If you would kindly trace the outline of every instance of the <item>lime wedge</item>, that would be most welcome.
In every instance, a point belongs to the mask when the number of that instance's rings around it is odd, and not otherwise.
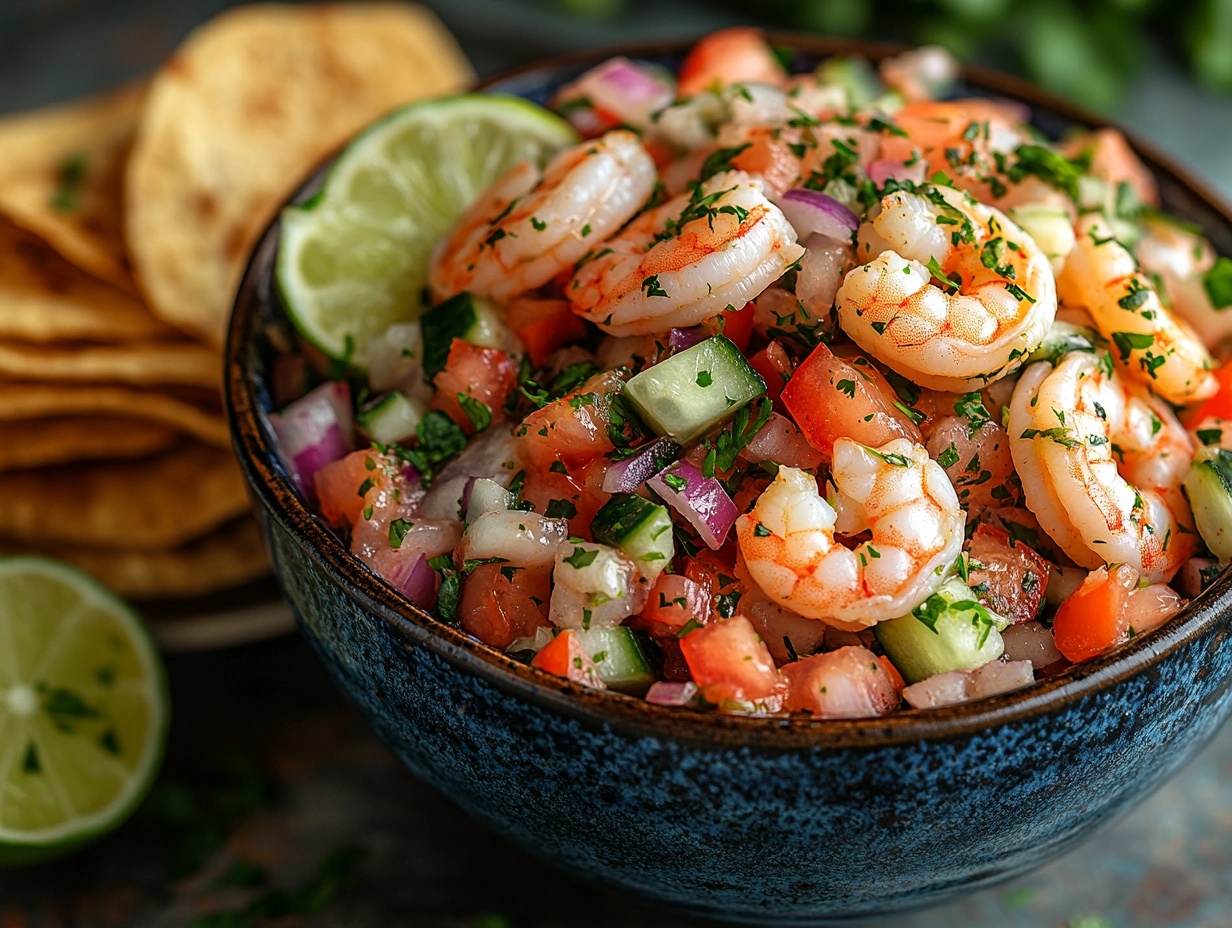
[[[407,106],[375,124],[349,144],[332,167],[320,192],[306,203],[284,209],[276,268],[277,284],[292,321],[306,339],[331,358],[363,368],[368,341],[394,322],[412,320],[424,309],[423,296],[431,252],[461,214],[488,187],[514,165],[528,159],[542,164],[552,153],[578,140],[570,125],[544,108],[515,96],[472,94]]]
[[[73,849],[121,824],[144,796],[160,764],[169,716],[169,703],[160,659],[135,613],[90,578],[55,562],[31,557],[0,558],[0,866],[35,862]]]

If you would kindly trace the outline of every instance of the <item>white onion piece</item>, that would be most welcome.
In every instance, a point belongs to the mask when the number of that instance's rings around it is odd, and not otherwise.
[[[466,517],[468,522],[473,522],[487,512],[502,512],[510,509],[514,501],[513,495],[503,486],[497,482],[488,478],[475,478],[467,498]]]
[[[651,685],[645,696],[645,701],[653,704],[666,706],[681,707],[689,706],[696,702],[699,691],[695,683],[691,682],[678,682],[658,681]]]
[[[1128,625],[1138,636],[1159,627],[1183,608],[1185,601],[1177,592],[1165,584],[1152,584],[1131,591],[1128,597],[1127,610]]]
[[[903,689],[903,698],[914,708],[932,708],[975,700],[1022,688],[1034,682],[1034,673],[1030,661],[1003,662],[993,661],[974,670],[956,670],[934,675]]]
[[[524,567],[553,561],[568,535],[568,523],[562,519],[550,519],[532,512],[516,510],[485,512],[468,526],[463,537],[460,550],[463,560],[499,557],[511,565]]]
[[[841,241],[828,235],[815,233],[804,242],[806,251],[802,258],[796,289],[796,297],[808,315],[815,319],[825,318],[831,311],[838,290],[841,286],[847,269],[854,264],[854,249],[849,241]]]
[[[367,360],[369,385],[374,392],[398,390],[410,397],[424,403],[431,399],[433,391],[431,386],[425,382],[422,363],[423,351],[421,326],[418,321],[393,324],[369,343]]]
[[[465,510],[464,497],[467,484],[474,478],[487,477],[505,487],[513,477],[514,439],[509,429],[493,427],[473,441],[437,474],[419,507],[420,514],[430,518],[459,519]]]
[[[611,547],[590,543],[561,545],[556,555],[553,577],[554,585],[550,603],[549,620],[558,627],[580,630],[601,627],[616,627],[634,612],[638,575],[637,569],[632,561]]]
[[[791,188],[779,199],[778,204],[784,215],[796,230],[799,240],[803,241],[817,232],[838,240],[850,240],[859,226],[859,216],[844,204],[822,192],[806,188]]]
[[[1052,632],[1034,621],[1010,626],[1002,632],[1004,655],[1011,661],[1029,661],[1036,670],[1041,669],[1063,658],[1055,645]]]
[[[790,419],[773,412],[764,426],[739,453],[740,457],[751,462],[772,461],[778,464],[810,471],[816,471],[822,462],[822,456],[810,445],[796,425]]]

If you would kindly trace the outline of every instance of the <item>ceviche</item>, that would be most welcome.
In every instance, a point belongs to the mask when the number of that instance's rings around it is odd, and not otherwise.
[[[551,104],[581,141],[503,172],[432,245],[425,304],[368,339],[270,418],[288,468],[308,499],[364,563],[413,602],[489,646],[591,688],[621,691],[654,703],[740,713],[857,717],[958,703],[1020,688],[1156,629],[1215,579],[1232,549],[1232,370],[1218,354],[1232,323],[1232,260],[1217,255],[1200,230],[1162,211],[1153,178],[1116,130],[1045,140],[1017,101],[950,98],[958,68],[943,52],[923,48],[880,63],[833,57],[809,73],[791,74],[757,31],[730,29],[699,42],[677,76],[648,63],[613,57],[560,90]]]

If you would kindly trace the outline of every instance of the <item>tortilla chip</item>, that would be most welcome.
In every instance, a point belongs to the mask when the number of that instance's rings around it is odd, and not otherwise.
[[[0,474],[0,535],[19,542],[54,543],[127,549],[158,550],[176,546],[202,536],[250,508],[244,481],[230,451],[188,444],[154,458],[130,462],[97,464],[89,467],[71,465]]]
[[[141,599],[196,596],[241,585],[265,575],[270,569],[259,528],[251,516],[230,523],[202,538],[180,547],[163,551],[107,551],[70,545],[34,546],[0,540],[0,554],[37,553],[66,561],[91,574],[119,595]]]
[[[0,337],[36,342],[76,340],[109,343],[175,338],[179,332],[157,318],[136,298],[87,274],[71,264],[43,242],[4,219],[0,219]]]
[[[220,345],[241,272],[257,237],[281,203],[321,159],[364,126],[399,105],[461,88],[473,75],[452,38],[433,15],[420,7],[397,4],[314,6],[245,6],[227,12],[195,31],[155,77],[128,168],[126,235],[137,280],[155,312],[171,323]]]
[[[115,386],[49,384],[0,381],[0,434],[6,431],[8,421],[91,414],[137,420],[171,429],[208,444],[225,449],[230,447],[229,431],[222,415],[166,393]]]
[[[114,382],[145,385],[162,384],[178,384],[218,389],[221,379],[220,363],[215,351],[201,344],[186,342],[142,343],[99,346],[35,346],[14,342],[0,342],[0,379],[22,379],[42,381],[92,382]]]
[[[58,417],[34,420],[0,421],[0,471],[5,471],[69,463],[140,458],[168,449],[180,438],[175,431],[145,422],[110,418]]]
[[[134,290],[121,231],[123,172],[145,98],[145,87],[133,87],[64,105],[0,119],[0,213],[39,236],[76,265],[117,286]]]

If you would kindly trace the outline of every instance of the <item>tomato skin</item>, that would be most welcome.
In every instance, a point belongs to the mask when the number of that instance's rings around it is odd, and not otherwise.
[[[845,436],[874,449],[895,438],[906,438],[921,444],[922,437],[917,427],[895,408],[893,394],[882,387],[875,371],[866,359],[848,359],[836,357],[825,344],[819,344],[794,373],[782,393],[782,402],[811,445],[828,459],[832,456],[835,440]]]
[[[588,464],[568,469],[566,473],[538,468],[528,470],[521,497],[532,504],[537,512],[547,515],[551,507],[553,517],[564,516],[568,519],[570,534],[588,541],[592,540],[590,524],[595,514],[611,496],[601,489],[606,464],[600,460]],[[571,505],[574,511],[572,515],[565,515]]]
[[[681,67],[678,78],[678,95],[683,98],[708,89],[713,85],[728,85],[736,83],[766,83],[782,85],[788,76],[759,29],[745,27],[736,27],[717,31],[700,40],[689,53]]]
[[[453,339],[445,368],[435,376],[433,383],[438,390],[430,405],[444,412],[470,436],[477,430],[457,398],[459,394],[469,395],[487,406],[494,422],[504,417],[503,408],[508,397],[517,384],[517,366],[508,355],[497,349],[476,346],[459,339]]]
[[[679,574],[662,573],[650,589],[646,607],[641,611],[641,616],[648,624],[648,631],[655,637],[675,636],[691,620],[703,625],[710,619],[711,605],[709,593],[700,583]]]
[[[381,504],[386,493],[397,481],[395,475],[400,474],[400,465],[393,459],[369,448],[353,452],[317,471],[314,480],[321,515],[331,524],[350,527],[356,522],[367,507]],[[362,495],[359,491],[367,481],[370,484]]]
[[[547,617],[551,588],[551,564],[536,565],[503,572],[500,564],[485,564],[474,569],[464,580],[458,611],[459,624],[465,632],[492,646],[505,651],[516,638],[532,636],[539,627],[551,627]]]
[[[705,699],[714,704],[755,702],[782,699],[784,684],[766,646],[757,635],[751,623],[745,617],[737,615],[729,619],[721,619],[691,632],[679,641],[690,672]]]
[[[1057,610],[1053,626],[1054,642],[1058,650],[1071,662],[1078,663],[1090,659],[1127,640],[1129,624],[1129,593],[1137,587],[1137,572],[1127,565],[1118,565],[1110,572],[1105,567],[1092,572],[1075,593],[1068,597]]]
[[[614,446],[608,435],[609,420],[606,394],[620,389],[621,381],[615,374],[608,372],[593,378],[569,396],[556,400],[529,414],[514,432],[518,440],[519,456],[534,468],[548,470],[554,462],[563,463],[570,473],[613,450]]]
[[[767,395],[772,399],[774,410],[782,414],[787,414],[787,409],[783,401],[782,394],[794,371],[791,360],[781,343],[776,340],[771,342],[764,348],[750,357],[748,362],[767,384]]]
[[[1218,391],[1199,406],[1187,412],[1183,417],[1186,427],[1194,428],[1206,418],[1232,419],[1232,364],[1223,364],[1212,373],[1218,383]]]
[[[735,344],[742,353],[746,353],[753,333],[755,308],[753,303],[748,303],[739,310],[725,310],[709,320],[703,326],[715,334],[722,334]]]
[[[544,365],[552,352],[563,346],[583,339],[587,333],[586,323],[572,311],[568,300],[519,298],[510,304],[506,319],[508,326],[525,346],[533,364],[537,367]]]
[[[598,689],[606,688],[596,669],[594,662],[586,651],[577,632],[567,629],[562,631],[536,655],[532,662],[534,666],[570,680]]]
[[[1005,530],[986,524],[980,524],[973,535],[968,550],[970,558],[984,566],[971,568],[968,582],[981,604],[1016,624],[1033,620],[1038,615],[1048,581],[1048,567],[1044,559],[1022,542],[1014,542]]]

